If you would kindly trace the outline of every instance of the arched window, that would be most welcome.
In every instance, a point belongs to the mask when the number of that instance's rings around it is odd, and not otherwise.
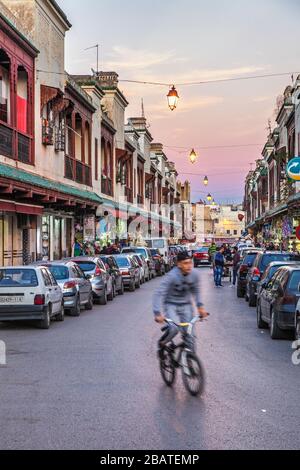
[[[17,130],[23,133],[28,134],[28,75],[23,66],[19,66],[17,72]]]
[[[101,164],[102,176],[107,176],[106,173],[107,162],[106,157],[106,153],[105,149],[106,143],[104,138],[102,138],[101,141]]]
[[[0,49],[0,121],[9,124],[11,123],[11,101],[10,97],[11,93],[10,86],[10,79],[11,63],[9,57],[3,49]]]
[[[91,148],[90,143],[90,126],[88,122],[86,122],[85,125],[84,132],[85,132],[84,136],[85,152],[85,163],[86,165],[90,165],[91,164],[91,160],[90,149]]]
[[[82,119],[80,115],[80,114],[77,113],[75,119],[75,158],[80,161],[82,160]]]
[[[111,176],[112,159],[112,148],[110,142],[108,142],[107,147],[107,177],[111,179],[112,175]]]

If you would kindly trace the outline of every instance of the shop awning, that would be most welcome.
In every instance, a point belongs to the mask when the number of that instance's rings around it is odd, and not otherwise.
[[[17,213],[31,215],[42,215],[43,213],[43,207],[41,206],[36,206],[27,204],[23,204],[10,201],[0,200],[0,211]]]

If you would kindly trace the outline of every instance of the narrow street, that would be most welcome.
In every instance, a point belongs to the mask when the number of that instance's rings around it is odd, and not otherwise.
[[[198,326],[198,351],[205,365],[207,376],[206,394],[200,399],[191,398],[184,388],[179,374],[174,389],[167,389],[161,380],[156,355],[156,342],[159,336],[159,329],[152,320],[151,300],[154,289],[158,287],[162,279],[157,279],[143,286],[140,291],[120,297],[105,307],[97,306],[90,312],[83,312],[79,319],[67,317],[63,324],[53,323],[49,331],[42,331],[27,325],[0,325],[0,339],[6,342],[8,350],[8,365],[1,368],[0,439],[2,449],[147,449],[160,450],[183,449],[295,449],[299,447],[298,429],[300,417],[298,402],[300,379],[300,370],[291,363],[291,341],[272,341],[267,331],[263,333],[256,328],[255,309],[250,309],[244,300],[238,300],[235,291],[225,283],[224,289],[214,289],[210,269],[201,270],[203,297],[207,308],[211,315],[209,321]]]

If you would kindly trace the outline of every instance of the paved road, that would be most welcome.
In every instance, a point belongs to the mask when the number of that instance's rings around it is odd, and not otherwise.
[[[213,287],[210,270],[202,269],[202,283],[205,303],[212,316],[209,321],[198,326],[199,351],[206,367],[208,379],[206,392],[202,399],[191,398],[185,390],[179,376],[174,390],[166,389],[160,378],[156,356],[157,326],[152,322],[151,299],[153,291],[161,281],[157,279],[142,287],[140,291],[120,297],[106,307],[95,307],[92,312],[83,312],[80,318],[67,318],[63,324],[54,323],[48,332],[24,326],[0,325],[0,339],[5,340],[8,348],[8,366],[0,369],[0,449],[150,449],[154,450],[189,449],[294,449],[299,448],[300,410],[298,405],[300,384],[300,367],[293,366],[291,360],[291,341],[272,341],[267,333],[256,330],[255,309],[249,309],[245,302],[236,298],[234,289],[226,288],[218,290]]]

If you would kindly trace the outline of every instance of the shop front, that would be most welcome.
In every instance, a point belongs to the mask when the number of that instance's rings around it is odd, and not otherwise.
[[[27,264],[36,261],[38,249],[38,235],[43,207],[17,203],[12,201],[0,200],[0,266],[20,265]]]

